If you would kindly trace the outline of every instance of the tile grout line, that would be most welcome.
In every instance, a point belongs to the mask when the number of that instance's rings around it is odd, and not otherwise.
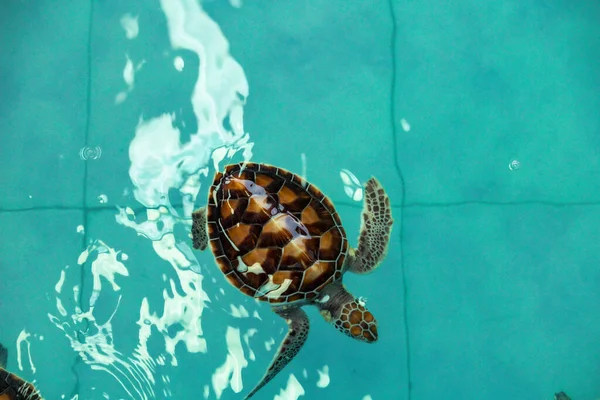
[[[403,292],[403,313],[406,349],[406,362],[408,378],[407,387],[408,399],[411,400],[412,390],[412,381],[407,299],[407,285],[405,269],[404,244],[404,209],[409,208],[426,207],[439,208],[469,205],[508,206],[529,205],[541,205],[561,207],[570,206],[593,206],[600,205],[600,201],[580,202],[559,202],[543,201],[501,202],[469,201],[442,203],[405,203],[406,196],[405,181],[399,165],[398,154],[397,124],[395,119],[396,105],[396,57],[397,25],[393,0],[387,0],[392,20],[391,50],[392,64],[391,94],[390,99],[391,125],[394,145],[393,150],[395,168],[401,183],[401,204],[392,208],[400,209],[399,237]],[[62,211],[78,210],[83,212],[84,229],[82,239],[82,249],[86,250],[88,239],[87,230],[90,212],[109,210],[115,210],[115,207],[108,206],[86,207],[87,200],[88,164],[84,161],[84,170],[82,200],[83,205],[78,207],[62,206],[48,206],[12,209],[0,209],[0,213],[6,213],[49,210],[54,211]],[[86,123],[84,137],[84,147],[88,147],[91,122],[92,62],[92,54],[91,50],[94,6],[94,0],[90,0],[88,36],[87,68],[88,72],[86,108]],[[77,355],[71,368],[76,380],[71,395],[79,394],[80,382],[76,367],[81,361],[81,357]],[[81,267],[79,299],[79,304],[82,308],[83,286],[85,282],[85,269]],[[336,204],[357,208],[362,208],[362,204],[339,201]],[[79,331],[79,341],[83,332]]]
[[[89,5],[87,48],[87,73],[88,77],[86,91],[86,122],[84,134],[84,150],[89,144],[89,137],[91,124],[92,94],[92,40],[93,32],[94,0],[90,0]],[[83,179],[82,202],[81,210],[83,211],[83,219],[82,252],[86,250],[88,243],[88,236],[89,210],[86,206],[88,189],[88,164],[84,159],[84,174]],[[80,388],[80,377],[76,366],[82,362],[81,356],[77,354],[74,360],[71,368],[76,380],[71,393],[71,397],[79,396]],[[82,302],[85,282],[85,269],[83,265],[80,269],[80,288],[77,301],[80,307],[83,308]],[[82,343],[85,343],[85,333],[80,330],[77,333],[78,340]],[[85,332],[89,327],[89,321],[85,318]]]
[[[402,208],[446,208],[467,206],[471,205],[494,206],[506,206],[504,207],[535,205],[560,208],[571,207],[596,206],[600,206],[600,201],[558,202],[560,201],[538,200],[512,201],[486,201],[464,200],[465,201],[443,202],[406,202],[400,205],[392,205],[392,208],[398,210]],[[115,211],[118,206],[124,208],[128,206],[120,205],[88,206],[71,206],[49,205],[47,206],[38,206],[18,208],[0,208],[0,214],[5,213],[15,213],[41,211],[83,211],[89,213],[105,211],[111,210]],[[353,208],[362,209],[362,203],[331,200],[334,204]],[[144,207],[133,208],[133,212],[143,212],[149,209]],[[182,207],[182,204],[173,204],[175,208]]]
[[[392,134],[394,164],[401,186],[401,196],[399,230],[399,241],[400,263],[402,290],[402,310],[405,340],[405,344],[407,379],[406,385],[407,399],[411,400],[412,394],[411,350],[410,341],[410,332],[408,316],[408,288],[406,274],[406,269],[404,245],[404,215],[406,195],[405,180],[399,164],[398,149],[398,140],[397,135],[398,129],[396,121],[396,95],[397,73],[396,53],[397,39],[397,24],[394,4],[393,0],[388,0],[388,4],[392,27],[391,31],[390,40],[391,51],[390,52],[392,68],[391,76],[390,101],[390,119]]]

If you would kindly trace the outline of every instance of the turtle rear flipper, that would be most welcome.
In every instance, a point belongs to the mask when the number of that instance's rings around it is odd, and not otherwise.
[[[8,355],[8,351],[0,342],[0,368],[6,368],[7,364]]]
[[[377,267],[385,257],[387,253],[393,222],[389,197],[382,186],[376,178],[372,177],[367,181],[365,188],[365,193],[361,227],[358,242],[358,247],[354,252],[350,251],[347,263],[347,267],[352,273],[363,274],[369,273],[376,269]]]
[[[280,316],[285,319],[288,324],[289,329],[286,335],[265,374],[261,380],[243,400],[247,400],[254,396],[258,391],[275,377],[297,354],[303,346],[307,338],[309,330],[309,322],[307,314],[300,307],[284,308],[274,307],[273,311]]]

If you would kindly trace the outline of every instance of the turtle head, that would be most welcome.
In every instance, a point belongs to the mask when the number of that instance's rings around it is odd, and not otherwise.
[[[362,299],[356,298],[349,293],[342,284],[334,283],[325,288],[321,293],[315,303],[326,321],[331,323],[338,330],[351,338],[370,343],[376,342],[378,339],[377,321],[371,312],[366,308],[365,303]]]

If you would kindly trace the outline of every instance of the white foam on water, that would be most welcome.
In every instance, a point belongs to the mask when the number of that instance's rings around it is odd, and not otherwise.
[[[301,157],[302,171],[301,177],[306,180],[307,178],[307,160],[306,155],[305,153],[301,153]]]
[[[352,172],[347,169],[342,169],[339,174],[342,181],[344,185],[344,190],[347,196],[351,198],[354,201],[361,201],[363,197],[363,190],[359,180]]]
[[[271,337],[268,341],[264,342],[265,348],[268,351],[270,351],[275,343],[275,340]]]
[[[64,284],[65,276],[65,270],[62,270],[61,273],[60,278],[56,285],[55,286],[55,291],[59,293],[60,293]],[[68,267],[69,266],[65,267],[68,268]]]
[[[328,365],[323,365],[325,366],[321,370],[317,370],[319,376],[319,380],[316,384],[316,386],[320,388],[324,388],[328,386],[330,384],[329,369]]]
[[[241,305],[237,308],[234,304],[230,304],[231,311],[230,314],[231,315],[236,318],[248,318],[249,314],[245,307]]]
[[[17,340],[16,344],[17,354],[17,358],[19,370],[23,371],[22,354],[22,343],[24,342],[26,346],[27,350],[27,354],[31,370],[34,375],[36,371],[36,368],[33,362],[31,355],[31,346],[28,338],[32,335],[23,329],[19,334]]]
[[[183,58],[179,56],[176,56],[173,61],[175,69],[180,72],[183,71],[185,64]]]
[[[242,373],[242,369],[248,366],[248,362],[245,358],[240,336],[240,329],[228,326],[226,334],[226,340],[228,351],[224,364],[217,368],[213,374],[212,379],[212,386],[217,398],[220,399],[225,389],[229,386],[235,393],[239,393],[243,390]]]
[[[123,78],[128,87],[129,91],[130,90],[134,87],[135,74],[133,62],[130,57],[126,54],[126,63],[123,72]]]
[[[340,169],[340,177],[345,185],[348,186],[360,186],[360,183],[357,177],[350,171],[346,169],[342,169],[341,171]]]
[[[243,336],[244,341],[248,349],[249,354],[248,358],[252,361],[255,361],[256,357],[255,354],[250,345],[250,338],[252,338],[258,331],[258,330],[254,328],[250,328]]]
[[[304,389],[300,383],[294,375],[295,374],[290,374],[286,387],[280,390],[279,394],[274,396],[274,400],[297,400],[299,397],[304,395],[305,393]]]
[[[240,150],[245,160],[250,160],[252,145],[243,129],[243,105],[248,93],[248,85],[242,67],[229,55],[229,46],[219,27],[201,8],[198,2],[191,0],[161,1],[161,7],[166,16],[171,44],[174,49],[185,49],[195,52],[200,59],[198,74],[191,101],[197,121],[198,131],[190,135],[188,143],[181,143],[179,130],[173,127],[174,116],[166,114],[147,120],[141,118],[129,149],[131,165],[129,172],[134,188],[134,198],[147,208],[145,221],[138,223],[130,209],[120,209],[116,221],[152,241],[154,252],[173,266],[184,294],[180,295],[177,290],[163,293],[164,303],[162,316],[150,312],[150,298],[144,298],[140,312],[148,338],[154,325],[164,337],[167,352],[171,357],[171,365],[177,365],[175,346],[182,341],[190,352],[207,352],[207,344],[202,336],[201,319],[205,303],[211,300],[202,288],[203,278],[200,274],[200,267],[191,249],[189,238],[179,242],[173,233],[176,225],[181,223],[188,232],[191,228],[190,216],[203,178],[207,177],[211,160],[215,166],[226,157],[232,157]],[[183,203],[183,217],[176,211],[169,201],[169,190],[179,190]],[[177,324],[183,327],[173,338],[168,335],[168,328]],[[222,121],[227,118],[231,131],[224,126]],[[175,283],[172,279],[169,284],[174,287]]]
[[[197,132],[190,134],[188,143],[181,143],[179,130],[173,126],[174,116],[166,114],[145,120],[141,117],[129,149],[130,165],[129,173],[134,188],[133,193],[136,200],[147,208],[146,220],[138,223],[130,211],[121,209],[115,219],[118,223],[135,230],[138,234],[152,241],[154,251],[162,259],[170,263],[177,275],[179,290],[175,290],[175,280],[169,280],[170,291],[164,290],[162,316],[150,311],[152,295],[143,299],[140,312],[140,334],[143,342],[157,331],[164,336],[166,352],[170,357],[172,365],[177,365],[175,350],[178,343],[184,343],[190,353],[207,353],[207,344],[202,332],[202,312],[209,299],[202,287],[204,277],[200,274],[200,267],[191,248],[188,236],[184,241],[177,240],[174,234],[175,225],[181,224],[188,232],[191,228],[190,216],[203,179],[207,178],[210,164],[218,168],[220,162],[241,152],[245,161],[251,159],[253,146],[243,128],[243,106],[248,93],[248,84],[242,68],[229,54],[229,45],[218,26],[201,8],[199,2],[192,0],[161,0],[161,6],[166,17],[172,49],[184,49],[195,52],[200,60],[198,74],[191,100],[198,127]],[[229,349],[226,362],[213,377],[213,388],[218,398],[228,384],[236,393],[242,390],[241,369],[247,365],[241,345],[239,330],[228,328],[226,340]],[[182,197],[183,215],[179,214],[170,203],[169,191],[178,191]],[[169,327],[176,326],[181,327],[173,337],[168,334]],[[220,377],[228,374],[232,376],[226,385]],[[243,317],[249,313],[241,307],[238,311]],[[230,121],[227,127],[222,124],[224,120]]]
[[[127,86],[127,90],[125,91],[119,92],[115,98],[115,104],[120,104],[126,99],[128,94],[133,90],[135,81],[135,72],[140,69],[144,62],[139,63],[137,67],[134,67],[134,64],[130,57],[126,54],[126,60],[124,68],[122,73],[123,79]]]
[[[71,299],[69,291],[63,292],[68,266],[63,269],[55,288],[58,316],[48,313],[49,320],[66,335],[72,348],[91,369],[105,372],[111,375],[132,398],[149,399],[155,398],[154,387],[155,381],[154,372],[156,363],[148,353],[143,340],[128,358],[115,348],[111,321],[117,311],[122,296],[119,296],[112,315],[103,324],[97,321],[95,313],[95,305],[98,300],[102,301],[102,292],[107,289],[103,286],[102,281],[109,282],[108,289],[120,293],[120,286],[115,282],[120,277],[128,277],[128,271],[124,264],[118,260],[120,252],[100,240],[96,240],[78,256],[78,264],[83,268],[90,266],[93,282],[92,292],[87,303],[90,307],[85,311],[79,303],[79,285],[73,285]],[[69,314],[63,304],[69,305],[72,309]]]
[[[206,299],[205,293],[199,290],[200,286],[188,285],[182,285],[178,287],[173,279],[168,280],[170,290],[163,289],[163,302],[162,316],[150,311],[150,302],[147,296],[143,299],[140,311],[140,333],[145,343],[153,333],[152,327],[162,335],[165,343],[165,351],[170,357],[171,366],[178,366],[175,350],[178,343],[183,343],[189,353],[207,353],[207,344],[204,338],[200,322]],[[193,272],[177,270],[179,282],[201,282],[201,277]],[[170,334],[168,329],[175,325],[179,328],[174,335]],[[183,290],[183,294],[178,293]]]
[[[128,39],[132,39],[136,38],[139,32],[138,16],[134,16],[128,13],[122,16],[120,20],[121,25],[125,31],[126,36]]]
[[[117,261],[118,256],[118,252],[108,246],[100,240],[97,240],[81,254],[78,260],[78,264],[81,265],[85,263],[90,255],[90,251],[95,251],[97,257],[91,265],[91,271],[93,275],[93,283],[92,294],[90,298],[90,313],[93,313],[93,309],[102,289],[102,277],[112,286],[113,291],[117,291],[121,288],[115,283],[115,275],[129,276],[127,268],[122,263]]]
[[[368,394],[366,395],[361,399],[364,400],[373,400],[371,396],[371,395]]]
[[[115,97],[114,104],[118,105],[119,104],[123,103],[126,100],[127,96],[127,92],[119,92]]]
[[[161,7],[166,17],[171,48],[192,51],[199,57],[198,74],[190,101],[197,121],[197,132],[191,133],[186,143],[181,142],[180,131],[173,126],[175,115],[165,114],[149,119],[140,118],[129,148],[130,167],[129,172],[135,199],[146,208],[139,219],[130,208],[120,209],[115,218],[117,223],[133,230],[150,241],[157,258],[169,262],[177,276],[164,281],[161,303],[156,300],[158,293],[150,293],[141,300],[139,316],[139,343],[129,356],[116,349],[111,322],[119,307],[122,296],[119,281],[128,277],[128,270],[123,263],[128,257],[101,241],[94,241],[77,259],[80,268],[90,268],[94,284],[86,307],[79,303],[80,287],[76,284],[65,289],[65,277],[70,271],[65,267],[55,288],[57,312],[48,314],[50,321],[65,334],[73,349],[91,369],[106,372],[124,388],[130,398],[149,399],[156,398],[157,366],[178,365],[175,349],[182,343],[190,353],[207,353],[207,345],[202,329],[202,313],[209,299],[202,287],[204,277],[200,273],[200,265],[191,249],[189,237],[179,241],[175,236],[175,227],[180,223],[188,232],[191,228],[191,216],[198,193],[212,166],[218,167],[222,161],[241,155],[246,162],[252,157],[253,144],[243,126],[243,109],[249,88],[243,69],[229,54],[229,44],[217,24],[203,10],[197,0],[160,0]],[[226,338],[228,351],[225,363],[211,379],[214,391],[218,398],[228,385],[236,393],[243,389],[241,370],[249,364],[244,355],[239,329],[228,327]],[[116,103],[123,102],[135,84],[135,73],[145,62],[136,63],[127,56],[122,76],[128,89],[116,96]],[[96,319],[95,306],[99,303],[118,296],[112,315],[104,323]],[[120,20],[129,40],[138,36],[139,28],[137,16],[126,14]],[[151,336],[158,333],[164,338],[165,350],[160,354],[150,354],[147,345]],[[183,210],[180,214],[169,201],[169,193],[173,191],[180,192]],[[160,380],[163,384],[163,397],[170,396],[170,376],[162,374]],[[240,307],[237,311],[244,317],[249,313]],[[253,333],[243,335],[247,345]],[[205,389],[205,399],[210,391]],[[105,292],[115,293],[106,297]]]
[[[410,124],[409,123],[406,119],[402,118],[400,122],[401,122],[401,126],[402,128],[405,132],[409,132],[411,128]]]

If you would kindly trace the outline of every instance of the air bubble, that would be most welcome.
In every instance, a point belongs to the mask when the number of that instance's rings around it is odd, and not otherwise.
[[[100,194],[97,199],[99,203],[103,204],[107,203],[108,200],[107,195],[103,194]]]
[[[80,150],[79,154],[81,159],[85,161],[90,160],[96,160],[100,158],[102,154],[102,150],[101,150],[100,146],[86,146],[81,149]]]
[[[520,169],[521,165],[521,164],[518,160],[514,160],[509,163],[509,169],[512,170],[516,170]]]

